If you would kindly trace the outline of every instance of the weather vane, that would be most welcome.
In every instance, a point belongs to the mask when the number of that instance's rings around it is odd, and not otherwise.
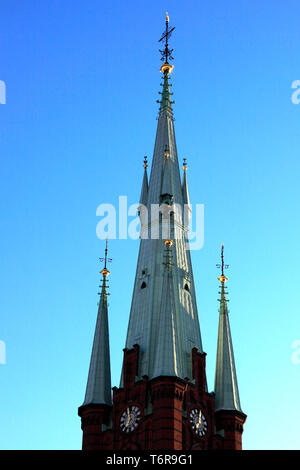
[[[104,260],[104,267],[100,272],[102,275],[106,277],[110,272],[107,268],[107,263],[110,263],[112,260],[112,258],[108,258],[107,253],[108,255],[108,237],[106,237],[106,241],[105,256],[104,258],[99,258],[100,262],[103,262]]]
[[[173,50],[174,49],[169,49],[169,39],[171,35],[175,28],[176,27],[169,29],[169,17],[167,12],[166,15],[166,26],[165,30],[162,35],[162,36],[158,42],[162,42],[164,45],[164,49],[158,51],[162,54],[161,60],[166,64],[170,63],[169,62],[169,60],[173,60],[172,54]]]
[[[224,269],[228,269],[229,265],[228,264],[224,264],[224,245],[222,242],[221,253],[221,264],[216,264],[217,268],[221,268],[221,275],[218,279],[221,283],[225,283],[228,279],[224,274]]]

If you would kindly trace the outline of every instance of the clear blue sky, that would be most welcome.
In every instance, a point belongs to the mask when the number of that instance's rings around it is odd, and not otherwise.
[[[1,288],[0,339],[7,344],[7,365],[0,365],[0,443],[2,449],[78,449],[81,445],[81,430],[76,408],[83,402],[97,309],[99,276],[98,257],[103,255],[104,243],[96,237],[96,207],[103,202],[117,204],[118,195],[127,195],[131,204],[138,200],[143,173],[142,160],[146,153],[151,161],[155,137],[160,60],[157,41],[163,29],[166,9],[177,32],[172,38],[176,68],[172,74],[176,136],[180,160],[187,156],[191,202],[205,204],[205,241],[203,249],[192,253],[200,322],[207,363],[209,389],[213,389],[218,317],[217,264],[221,241],[225,243],[226,262],[230,263],[229,279],[230,315],[242,406],[248,416],[244,434],[244,449],[299,449],[300,390],[300,364],[292,364],[292,342],[300,338],[299,289],[299,138],[300,106],[291,103],[292,82],[300,78],[300,6],[298,0],[164,1],[139,2],[135,1],[17,0],[0,3],[1,24],[0,39],[1,60],[0,79],[6,82],[8,103],[0,105],[1,205]],[[113,384],[118,386],[138,251],[138,241],[115,240],[110,243],[111,268],[110,287],[110,332]]]

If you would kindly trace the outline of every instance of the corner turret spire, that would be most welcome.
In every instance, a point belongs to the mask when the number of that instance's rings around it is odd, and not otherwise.
[[[216,366],[215,381],[215,403],[216,411],[223,410],[230,410],[242,412],[240,403],[238,385],[235,364],[232,340],[231,336],[226,294],[226,289],[225,284],[228,279],[224,274],[224,270],[229,266],[224,264],[224,246],[222,242],[221,255],[221,264],[216,265],[221,269],[221,274],[218,279],[221,284],[220,288],[221,288],[220,308],[218,340]]]
[[[102,263],[104,260],[104,266],[100,273],[102,276],[102,281],[99,306],[91,358],[85,398],[83,405],[94,404],[100,404],[111,405],[111,379],[110,362],[109,339],[108,316],[107,289],[108,285],[108,281],[107,277],[111,272],[107,269],[107,265],[111,260],[108,256],[107,238],[106,240],[105,257],[99,259]]]
[[[144,174],[143,179],[142,186],[139,203],[145,206],[146,206],[148,197],[148,185],[147,166],[148,168],[147,156],[145,156],[144,159],[144,165],[143,163],[144,170]]]

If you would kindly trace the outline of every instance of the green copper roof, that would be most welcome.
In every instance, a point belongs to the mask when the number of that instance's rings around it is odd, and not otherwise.
[[[140,346],[140,359],[138,375],[141,377],[146,375],[151,379],[162,373],[158,363],[159,357],[163,357],[163,373],[167,375],[192,378],[192,368],[191,351],[193,347],[197,347],[199,351],[203,351],[197,310],[196,297],[190,253],[186,245],[186,232],[181,224],[176,224],[177,238],[170,234],[174,242],[172,249],[172,273],[166,273],[164,265],[165,245],[161,235],[162,219],[158,215],[151,218],[151,224],[145,224],[145,231],[149,238],[141,238],[126,341],[126,348],[131,349],[135,343]],[[175,136],[173,113],[170,100],[168,76],[165,72],[163,91],[159,114],[148,190],[147,207],[150,215],[152,204],[159,204],[165,200],[162,196],[166,192],[172,196],[171,202],[183,208],[183,196]],[[175,336],[170,338],[170,323]],[[156,231],[158,238],[150,237]],[[174,343],[177,351],[174,357]],[[176,369],[173,363],[176,356]],[[167,342],[162,339],[169,338]],[[176,338],[175,344],[172,338]]]
[[[144,174],[143,179],[141,192],[140,197],[140,204],[147,205],[148,193],[148,182],[147,171],[147,167],[148,166],[144,165]]]
[[[183,173],[182,188],[183,204],[185,204],[190,207],[190,201],[188,187],[186,171],[186,169]]]
[[[85,399],[83,405],[92,404],[90,403],[111,405],[111,380],[110,363],[109,340],[108,315],[107,294],[107,284],[106,276],[103,274],[103,282],[100,297],[96,326],[90,363]]]
[[[221,282],[221,291],[219,324],[217,353],[215,382],[215,406],[216,410],[236,410],[242,412],[240,404],[238,385],[235,364],[232,340],[231,335],[226,296],[224,282]]]
[[[167,110],[168,111],[172,113],[172,103],[171,98],[172,92],[171,94],[170,89],[169,76],[167,72],[165,72],[164,75],[162,87],[163,87],[163,91],[161,93],[160,108],[160,112]]]

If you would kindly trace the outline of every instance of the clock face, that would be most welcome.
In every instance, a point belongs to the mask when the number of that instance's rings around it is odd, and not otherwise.
[[[195,408],[190,411],[190,412],[189,416],[191,425],[193,430],[198,436],[202,437],[206,434],[208,426],[207,423],[206,419],[204,415],[200,409]]]
[[[137,406],[134,405],[127,407],[122,414],[120,420],[120,427],[122,431],[128,433],[134,431],[138,426],[139,422],[141,418],[141,412],[140,410]]]

